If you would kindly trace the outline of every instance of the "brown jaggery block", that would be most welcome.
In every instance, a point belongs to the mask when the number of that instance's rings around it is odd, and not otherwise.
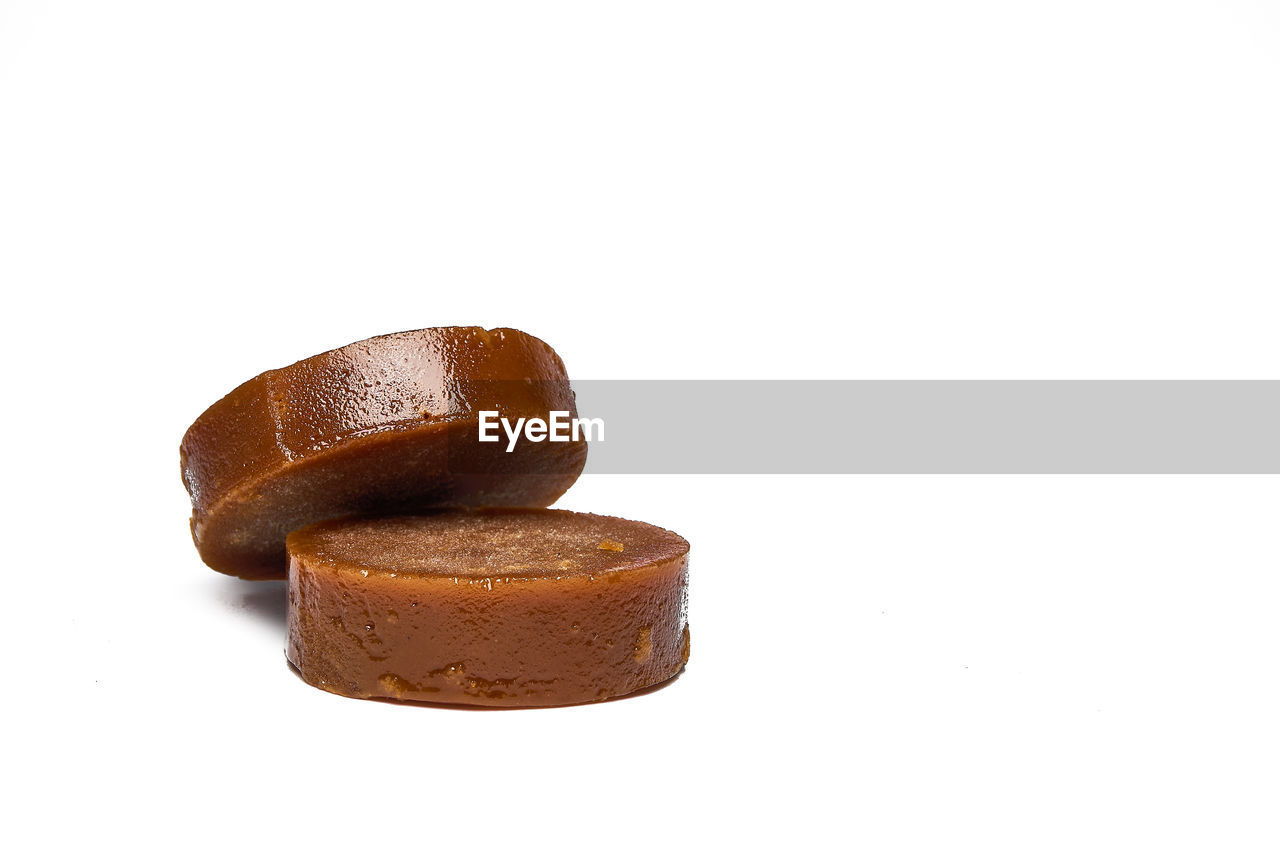
[[[192,501],[191,531],[202,559],[215,570],[249,579],[283,578],[286,571],[285,536],[303,524],[356,514],[407,513],[448,506],[544,507],[556,500],[576,480],[586,460],[586,442],[521,441],[510,454],[503,443],[478,442],[478,411],[493,410],[515,422],[516,417],[547,417],[550,411],[567,411],[576,418],[574,398],[562,361],[545,342],[517,330],[452,327],[403,332],[364,340],[262,374],[241,385],[202,414],[188,430],[181,444],[182,475]]]
[[[308,526],[288,536],[289,567],[287,656],[308,684],[348,697],[512,707],[575,704],[622,696],[676,676],[688,659],[687,592],[688,542],[670,531],[640,522],[560,510],[491,509],[420,516],[340,520]]]

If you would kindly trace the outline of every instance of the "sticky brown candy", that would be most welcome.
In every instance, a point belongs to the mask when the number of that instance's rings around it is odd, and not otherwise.
[[[305,681],[324,690],[351,697],[494,706],[546,706],[588,702],[622,696],[669,679],[680,671],[689,657],[687,606],[688,542],[674,533],[648,524],[602,516],[546,509],[451,512],[430,516],[361,519],[318,523],[288,536],[289,570],[287,655]]]
[[[203,561],[218,571],[251,579],[282,578],[286,572],[285,537],[290,531],[311,522],[359,514],[416,512],[441,506],[496,506],[543,507],[555,501],[576,479],[585,463],[586,443],[580,438],[566,442],[519,442],[509,454],[504,443],[478,442],[478,413],[490,409],[513,421],[520,417],[547,418],[551,411],[577,412],[561,358],[542,341],[517,330],[458,327],[419,330],[370,338],[260,375],[243,384],[205,411],[188,430],[181,444],[182,475],[192,501],[191,532]]]

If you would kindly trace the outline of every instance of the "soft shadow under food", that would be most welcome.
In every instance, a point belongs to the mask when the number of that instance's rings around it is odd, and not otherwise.
[[[228,606],[235,610],[249,614],[251,618],[268,627],[278,629],[282,638],[286,628],[287,592],[286,582],[282,580],[260,581],[246,581],[238,579],[219,579],[220,585],[217,591],[218,597]]]

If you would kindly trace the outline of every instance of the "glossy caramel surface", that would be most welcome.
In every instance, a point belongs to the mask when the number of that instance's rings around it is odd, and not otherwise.
[[[257,376],[215,403],[189,428],[181,444],[182,477],[192,499],[192,535],[203,560],[215,570],[251,579],[284,577],[286,570],[284,539],[290,531],[314,521],[363,513],[414,512],[443,506],[544,506],[556,500],[576,479],[585,462],[586,442],[521,442],[513,453],[505,453],[502,443],[482,444],[476,440],[478,411],[495,409],[507,417],[545,417],[553,409],[577,413],[564,365],[554,351],[540,340],[517,330],[451,327],[405,332],[368,339]]]
[[[572,704],[618,697],[663,682],[678,673],[688,659],[687,588],[688,542],[672,532],[639,522],[553,510],[482,510],[413,518],[361,519],[322,523],[299,530],[289,536],[288,657],[309,684],[350,697],[515,707]]]

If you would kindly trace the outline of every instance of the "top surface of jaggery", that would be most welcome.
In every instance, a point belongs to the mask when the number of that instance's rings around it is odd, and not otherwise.
[[[487,510],[448,512],[434,515],[338,520],[311,525],[289,534],[289,553],[355,570],[456,577],[552,577],[586,574],[602,574],[683,556],[690,549],[687,541],[673,532],[641,522],[561,510]]]
[[[246,462],[258,462],[258,456],[275,463],[296,461],[339,444],[342,440],[396,428],[414,429],[487,409],[520,409],[520,403],[555,404],[564,409],[573,408],[573,397],[562,360],[544,341],[513,328],[439,327],[383,335],[345,345],[263,373],[241,384],[206,410],[187,431],[181,443],[184,479],[196,505],[210,502],[246,477]],[[226,472],[217,469],[229,456],[232,463]]]

